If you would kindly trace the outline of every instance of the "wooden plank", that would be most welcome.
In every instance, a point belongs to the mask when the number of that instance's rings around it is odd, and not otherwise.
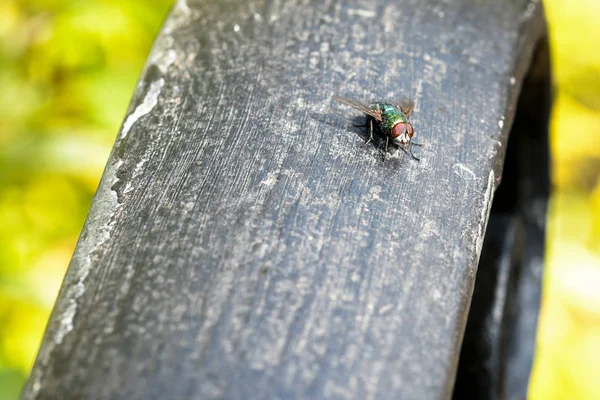
[[[109,398],[113,399],[264,398],[445,398],[450,396],[489,210],[501,174],[503,157],[519,91],[536,43],[546,31],[540,1],[413,0],[356,2],[251,0],[201,1],[178,1],[155,44],[114,147],[67,274],[23,399]],[[330,100],[334,93],[366,101],[410,96],[417,102],[412,119],[421,148],[415,151],[422,161],[400,160],[399,151],[382,162],[378,143],[362,148],[365,130],[351,126],[359,114]]]
[[[535,346],[538,314],[540,307],[546,223],[546,212],[550,189],[548,126],[552,100],[549,52],[547,40],[542,40],[536,48],[533,63],[524,81],[509,139],[503,170],[502,183],[495,194],[480,259],[471,306],[462,346],[453,398],[508,399],[526,399]]]

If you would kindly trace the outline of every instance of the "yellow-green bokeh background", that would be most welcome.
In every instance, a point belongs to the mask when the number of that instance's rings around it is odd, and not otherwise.
[[[172,0],[0,0],[0,400],[16,399],[32,364],[49,314],[102,171],[144,62]],[[543,306],[541,316],[536,360],[530,390],[530,399],[600,399],[600,179],[600,51],[600,0],[546,0],[557,94],[552,120],[553,192],[550,208]]]

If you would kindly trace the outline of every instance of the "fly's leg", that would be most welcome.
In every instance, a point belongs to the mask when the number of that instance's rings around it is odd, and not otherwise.
[[[419,147],[423,147],[424,145],[422,144],[411,141],[410,140],[409,149],[409,153],[413,159],[417,160],[415,161],[420,161],[420,159],[415,156],[414,155],[412,152],[412,146],[414,145]]]
[[[419,161],[421,160],[415,156],[412,152],[412,142],[407,151],[404,147],[400,147],[403,151],[405,153],[409,154],[414,160]]]
[[[420,161],[420,159],[415,156],[412,152],[412,148],[411,148],[409,153],[412,158],[417,161]]]
[[[387,154],[388,150],[389,140],[389,136],[386,135],[386,142],[385,149],[383,153],[383,161],[387,160],[386,159]]]
[[[414,155],[412,152],[412,148],[413,144],[414,144],[420,147],[423,147],[423,145],[421,144],[414,143],[411,141],[409,148],[410,155],[417,161],[420,161],[420,159],[415,156]]]

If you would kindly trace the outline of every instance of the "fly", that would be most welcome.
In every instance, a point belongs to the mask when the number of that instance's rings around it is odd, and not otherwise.
[[[408,154],[417,161],[420,161],[412,152],[412,145],[421,146],[423,145],[412,141],[414,134],[414,129],[409,120],[415,104],[411,101],[405,106],[383,102],[378,102],[368,105],[356,100],[338,96],[333,96],[333,99],[356,109],[367,115],[367,123],[369,127],[369,137],[365,145],[369,144],[373,139],[374,125],[386,138],[385,156],[387,152],[390,137],[394,144],[398,146],[403,152]]]

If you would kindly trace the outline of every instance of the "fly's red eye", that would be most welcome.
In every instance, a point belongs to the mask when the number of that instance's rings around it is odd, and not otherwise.
[[[392,129],[392,137],[395,138],[399,137],[400,135],[404,134],[407,129],[407,124],[403,123],[397,123]],[[409,129],[412,128],[410,124],[408,124]]]
[[[414,134],[414,130],[412,124],[408,123],[407,131],[410,138],[412,138]]]

